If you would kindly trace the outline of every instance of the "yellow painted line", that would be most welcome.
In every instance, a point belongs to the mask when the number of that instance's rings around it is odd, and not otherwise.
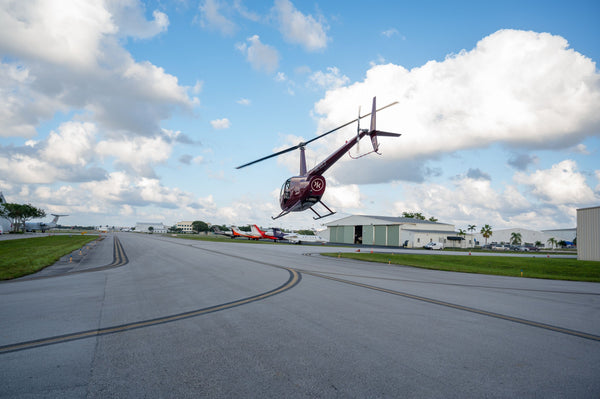
[[[127,331],[176,321],[199,316],[224,310],[265,299],[283,292],[292,288],[300,282],[302,275],[293,269],[285,268],[290,274],[288,281],[276,289],[250,297],[227,303],[193,311],[137,322],[93,330],[79,332],[8,345],[4,346],[0,346],[0,354],[35,348],[38,347],[61,343],[92,337],[105,335]]]
[[[596,341],[600,341],[600,336],[592,334],[569,329],[506,315],[496,313],[469,307],[411,294],[388,289],[330,276],[304,270],[298,270],[305,274],[327,279],[377,291],[429,303],[478,314],[505,320],[566,334]]]

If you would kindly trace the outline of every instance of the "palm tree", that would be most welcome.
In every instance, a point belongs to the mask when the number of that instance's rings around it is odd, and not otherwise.
[[[473,232],[475,231],[476,227],[476,225],[468,225],[468,231]]]
[[[548,242],[546,243],[550,244],[553,250],[557,243],[557,240],[553,237],[552,237],[546,241]]]
[[[466,237],[466,232],[462,229],[457,229],[459,230],[457,234],[457,235],[462,236],[463,236],[463,239],[465,235]]]
[[[518,245],[520,245],[522,240],[522,236],[521,233],[517,232],[512,232],[511,234],[511,238],[510,240],[511,244]]]
[[[492,229],[492,227],[487,224],[482,227],[480,232],[485,239],[485,243],[487,246],[487,239],[493,234]]]

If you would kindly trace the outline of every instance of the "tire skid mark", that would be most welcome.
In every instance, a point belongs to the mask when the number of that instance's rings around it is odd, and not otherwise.
[[[41,347],[55,344],[64,343],[87,338],[96,337],[139,329],[152,326],[169,323],[225,310],[240,306],[265,299],[286,291],[297,285],[301,280],[301,275],[296,270],[283,268],[289,272],[289,278],[285,283],[275,289],[249,297],[226,303],[182,313],[146,320],[102,328],[78,332],[35,340],[0,346],[0,354],[8,353]]]
[[[582,338],[600,342],[600,336],[592,334],[556,326],[534,321],[511,316],[488,311],[425,297],[402,292],[339,278],[319,273],[297,269],[301,273],[313,276],[343,283],[398,296],[419,301],[442,306],[468,312],[522,324],[551,331],[570,335]]]

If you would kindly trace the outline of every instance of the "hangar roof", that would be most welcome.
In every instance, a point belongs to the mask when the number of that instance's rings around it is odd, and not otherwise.
[[[369,225],[367,224],[382,225],[407,224],[424,224],[441,226],[439,225],[453,226],[448,224],[404,217],[381,216],[363,215],[353,215],[324,224],[328,226],[361,225]]]

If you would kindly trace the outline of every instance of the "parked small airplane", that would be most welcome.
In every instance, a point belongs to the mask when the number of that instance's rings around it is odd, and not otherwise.
[[[34,232],[36,231],[40,231],[43,233],[47,230],[54,228],[57,226],[57,222],[60,216],[61,217],[69,216],[67,215],[52,214],[54,217],[52,221],[48,223],[42,222],[26,222],[25,225],[25,230]]]
[[[247,232],[241,231],[238,227],[234,226],[231,226],[232,234],[233,232],[234,237],[245,237],[249,239],[258,240],[262,238],[260,234],[250,231],[252,232]]]
[[[282,212],[271,219],[276,219],[292,212],[297,212],[311,209],[317,216],[315,220],[332,215],[336,213],[321,201],[326,187],[326,182],[322,174],[334,164],[347,152],[357,144],[366,134],[370,137],[374,153],[380,154],[377,136],[398,137],[402,134],[381,131],[376,129],[376,113],[398,103],[394,102],[376,110],[376,100],[374,96],[371,113],[360,116],[360,107],[358,118],[307,141],[248,163],[241,165],[235,169],[239,169],[288,152],[298,149],[300,150],[300,166],[299,175],[291,177],[284,182],[280,192],[280,204]],[[305,153],[305,146],[314,141],[349,125],[358,121],[357,135],[349,140],[340,148],[315,167],[307,172]],[[360,120],[371,114],[370,129],[360,129]],[[329,213],[321,215],[313,208],[317,203],[321,203]]]
[[[231,230],[225,231],[219,230],[221,229],[217,226],[213,226],[212,229],[215,234],[220,235],[226,236],[232,238],[232,239],[235,238],[234,234]]]
[[[317,234],[313,235],[304,235],[296,233],[287,233],[289,234],[285,234],[284,239],[285,239],[292,243],[300,244],[304,242],[324,243],[328,241],[326,240]]]
[[[256,225],[252,225],[251,228],[253,233],[258,234],[263,238],[266,239],[270,239],[275,241],[275,242],[279,240],[284,239],[285,234],[279,229],[277,228],[273,228],[269,231],[263,231]]]

